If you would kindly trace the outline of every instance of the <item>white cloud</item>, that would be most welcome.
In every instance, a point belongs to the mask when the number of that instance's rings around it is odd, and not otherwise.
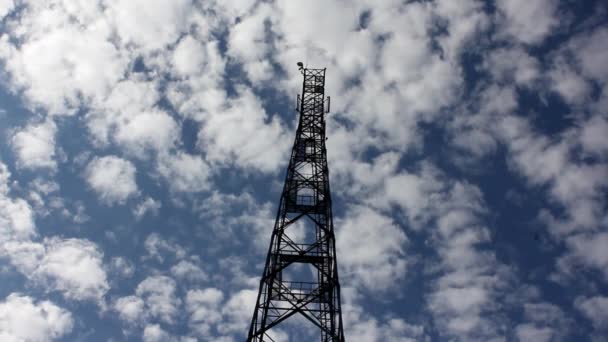
[[[71,313],[48,300],[36,302],[30,297],[16,293],[11,293],[4,301],[0,301],[0,339],[7,341],[39,342],[56,340],[68,334],[72,331],[74,323]]]
[[[521,86],[532,86],[534,81],[540,76],[540,66],[538,60],[530,55],[520,46],[515,48],[507,48],[492,50],[489,55],[484,61],[484,66],[492,75],[497,82],[514,82]]]
[[[102,15],[101,10],[95,3],[81,4],[83,6],[71,6],[67,3],[32,2],[26,4],[29,14],[18,18],[20,29],[10,31],[10,35],[4,35],[0,41],[0,57],[6,61],[6,69],[12,76],[13,87],[24,90],[25,98],[29,100],[33,106],[40,106],[52,113],[63,114],[75,112],[81,103],[104,95],[115,82],[120,79],[127,65],[125,58],[109,40],[112,29]],[[20,45],[13,45],[15,41],[20,41]]]
[[[163,48],[177,40],[182,32],[187,30],[188,18],[192,11],[190,0],[180,0],[168,2],[160,0],[148,1],[139,0],[126,2],[114,0],[107,1],[107,14],[116,28],[122,43],[126,45],[132,43],[139,47],[144,51],[149,51]],[[138,13],[138,21],[132,20],[133,13]]]
[[[207,288],[205,289],[188,291],[186,298],[186,308],[190,315],[189,322],[190,327],[200,336],[209,338],[209,337],[212,332],[212,328],[222,321],[222,315],[220,305],[223,300],[223,292],[215,288]]]
[[[577,298],[574,304],[576,309],[580,311],[584,316],[592,322],[595,329],[604,331],[608,329],[608,297],[598,296],[585,298],[583,297]]]
[[[408,261],[405,251],[408,240],[402,229],[392,219],[364,206],[356,206],[350,208],[346,213],[344,219],[337,222],[336,238],[337,242],[338,258],[342,272],[341,279],[352,279],[351,284],[359,284],[373,290],[386,289],[396,286],[405,276]]]
[[[440,16],[449,21],[449,25],[447,28],[446,36],[440,38],[439,40],[445,52],[452,58],[457,57],[463,47],[467,46],[475,35],[486,28],[490,23],[490,19],[487,14],[483,11],[483,3],[475,0],[468,0],[457,3],[449,0],[439,0],[434,3],[436,7],[436,13]]]
[[[602,272],[605,278],[608,279],[608,251],[605,247],[608,242],[608,233],[602,232],[603,233],[591,234],[580,234],[569,237],[566,241],[566,245],[570,248],[569,256],[573,257],[584,264],[591,266]]]
[[[142,298],[145,304],[145,313],[151,317],[156,318],[165,323],[172,324],[178,313],[179,308],[181,305],[181,301],[176,295],[176,284],[173,279],[165,276],[158,275],[156,276],[149,276],[138,285],[136,291],[136,295],[141,298]]]
[[[240,333],[246,330],[249,325],[254,308],[257,296],[257,290],[253,290],[245,289],[246,290],[241,290],[233,294],[223,306],[222,311],[224,318],[218,328],[219,333]]]
[[[126,277],[126,278],[130,277],[134,274],[135,270],[135,266],[132,262],[127,259],[123,257],[113,257],[109,265],[112,272],[122,277]]]
[[[113,307],[118,312],[121,319],[128,322],[132,324],[142,319],[144,311],[144,303],[142,299],[136,296],[125,296],[127,297],[122,297],[116,300]]]
[[[115,84],[111,91],[105,96],[96,100],[93,110],[87,114],[86,119],[87,126],[96,142],[103,145],[108,143],[112,139],[117,139],[113,136],[121,129],[124,137],[128,134],[123,127],[140,114],[153,111],[154,106],[160,98],[156,82],[152,81],[146,81],[135,79],[126,79]],[[145,131],[145,127],[140,127],[140,129]]]
[[[505,116],[496,127],[509,149],[509,164],[516,171],[525,176],[527,181],[532,185],[550,185],[549,190],[552,199],[565,207],[566,215],[565,219],[557,220],[550,213],[546,212],[541,215],[541,219],[547,223],[551,233],[555,235],[565,235],[582,230],[595,230],[603,218],[602,209],[601,189],[608,185],[606,175],[608,175],[608,166],[599,163],[591,164],[579,164],[570,157],[577,147],[574,140],[565,139],[554,142],[548,136],[539,134],[532,130],[528,121],[519,117],[511,116]],[[571,132],[577,134],[576,130]]]
[[[532,341],[547,342],[553,340],[553,332],[551,328],[545,327],[539,327],[533,324],[521,324],[516,327],[515,331],[518,341],[524,342],[525,341]]]
[[[46,254],[40,259],[40,263],[33,274],[34,279],[44,283],[53,289],[61,291],[65,297],[78,300],[90,299],[100,301],[109,288],[107,277],[103,264],[103,254],[95,244],[87,240],[50,238],[45,240]]]
[[[133,209],[133,213],[136,219],[139,220],[145,215],[149,213],[154,216],[158,214],[158,212],[161,207],[161,202],[154,199],[150,197],[147,197]]]
[[[587,152],[595,154],[604,155],[608,154],[608,139],[605,138],[608,136],[608,121],[599,115],[595,115],[584,123],[580,137],[582,146]]]
[[[163,239],[158,233],[151,233],[145,240],[144,245],[146,250],[148,254],[146,257],[154,258],[161,262],[163,262],[168,255],[180,260],[186,256],[186,250],[181,246],[175,242]]]
[[[7,184],[0,184],[0,241],[5,241],[8,239],[24,239],[32,237],[36,234],[33,213],[32,209],[27,202],[19,198],[14,199],[8,196],[7,192],[2,191],[2,187],[4,186],[8,188]],[[10,175],[5,165],[0,163],[0,173],[4,173],[6,175]]]
[[[243,66],[254,86],[260,84],[261,81],[267,81],[273,77],[274,71],[265,56],[270,52],[270,46],[266,32],[266,23],[270,18],[272,8],[270,5],[262,3],[256,7],[255,11],[250,15],[245,17],[237,24],[231,28],[228,40],[228,54],[236,58]]]
[[[168,184],[169,188],[176,192],[200,192],[209,188],[209,183],[210,169],[207,163],[199,156],[190,154],[183,152],[177,154],[165,155],[159,157],[158,171]]]
[[[576,105],[577,104],[582,104],[589,101],[589,95],[591,91],[591,87],[578,71],[565,62],[558,60],[549,73],[549,79],[551,83],[551,88],[561,96],[567,103]]]
[[[557,15],[557,9],[558,3],[554,0],[540,0],[536,1],[516,0],[501,0],[497,2],[497,6],[504,17],[501,19],[502,25],[502,29],[506,35],[510,36],[523,43],[528,44],[534,44],[541,43],[552,31],[559,23]]]
[[[124,203],[128,198],[135,196],[138,192],[135,176],[136,168],[130,161],[114,156],[95,157],[87,166],[84,174],[89,185],[97,194],[101,201],[109,205]]]
[[[207,275],[199,266],[194,263],[190,261],[185,260],[181,260],[180,262],[171,267],[171,272],[176,278],[181,280],[200,281],[207,279]]]
[[[145,81],[134,79],[126,79],[116,84],[107,97],[98,98],[93,107],[86,117],[88,126],[97,144],[104,145],[112,141],[128,153],[141,158],[147,158],[151,152],[165,152],[175,146],[179,137],[179,124],[164,110],[160,109],[157,105],[160,95],[157,88],[158,84],[154,81]]]
[[[161,328],[159,324],[150,324],[145,327],[143,334],[143,342],[165,342],[173,340],[170,334],[165,331]]]
[[[549,303],[542,302],[538,303],[525,303],[523,307],[524,311],[525,323],[518,324],[514,329],[519,341],[558,341],[566,337],[570,323],[567,319],[564,313],[558,306]]]
[[[0,20],[4,18],[4,16],[5,16],[12,11],[15,5],[13,0],[1,0],[0,3]]]
[[[270,118],[262,106],[261,101],[249,88],[239,86],[237,90],[238,95],[217,108],[213,108],[213,115],[209,115],[203,119],[203,123],[198,135],[198,147],[206,153],[207,160],[224,165],[235,164],[242,168],[252,167],[259,170],[269,172],[275,171],[283,161],[291,141],[287,136],[282,122],[275,116]]]
[[[19,166],[24,168],[33,169],[45,168],[55,170],[57,166],[55,158],[55,136],[57,128],[52,120],[48,120],[40,124],[32,124],[15,133],[12,138],[12,144],[18,158]]]
[[[576,57],[580,65],[585,76],[603,82],[608,82],[608,69],[604,62],[608,57],[608,29],[600,26],[592,32],[587,32],[575,38],[569,43],[571,51]]]
[[[203,69],[206,56],[206,52],[202,44],[191,36],[189,35],[180,40],[173,53],[172,63],[178,74],[182,76],[195,75],[201,73]]]
[[[367,314],[361,304],[363,298],[358,293],[355,289],[342,287],[342,295],[345,300],[342,305],[342,311],[344,326],[345,338],[348,340],[355,340],[359,342],[373,342],[388,341],[403,342],[426,341],[430,338],[425,333],[424,326],[411,324],[402,319],[388,317],[380,321]]]
[[[172,147],[177,139],[178,135],[178,127],[173,118],[163,111],[154,108],[153,110],[141,113],[130,117],[118,127],[114,138],[131,153],[140,156],[145,156],[145,153],[149,148],[157,151],[163,151]]]

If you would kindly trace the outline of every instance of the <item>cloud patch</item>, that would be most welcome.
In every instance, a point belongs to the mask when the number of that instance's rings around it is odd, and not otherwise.
[[[138,189],[135,178],[136,172],[136,168],[130,161],[114,156],[106,156],[102,157],[97,157],[90,161],[85,170],[85,178],[90,187],[94,190],[101,201],[107,205],[124,204],[126,200],[138,194]]]

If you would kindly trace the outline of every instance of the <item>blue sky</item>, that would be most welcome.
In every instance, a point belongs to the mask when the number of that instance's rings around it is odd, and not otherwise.
[[[243,341],[249,324],[296,126],[295,99],[302,81],[295,62],[328,69],[326,93],[332,97],[327,140],[346,338],[350,341],[603,341],[608,334],[608,112],[608,6],[601,1],[564,1],[552,0],[320,1],[77,0],[49,1],[0,0],[0,341]],[[314,336],[306,322],[295,320],[272,331],[277,341],[308,341]]]

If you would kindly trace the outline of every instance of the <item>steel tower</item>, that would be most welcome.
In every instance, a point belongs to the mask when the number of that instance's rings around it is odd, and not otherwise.
[[[298,96],[297,105],[300,117],[273,232],[247,341],[252,342],[273,341],[268,333],[274,327],[298,313],[317,327],[322,342],[343,342],[344,338],[337,265],[328,169],[326,153],[325,114],[329,112],[329,97],[324,98],[325,69],[308,69],[297,63],[304,77],[302,96]]]

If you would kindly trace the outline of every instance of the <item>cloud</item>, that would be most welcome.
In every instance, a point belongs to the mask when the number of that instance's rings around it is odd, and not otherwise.
[[[0,57],[5,60],[6,70],[11,74],[12,88],[23,89],[25,98],[32,107],[40,107],[52,114],[73,114],[82,102],[86,103],[92,99],[104,96],[115,82],[121,78],[127,66],[127,60],[109,40],[112,30],[107,21],[100,17],[101,8],[94,3],[76,5],[59,2],[49,3],[29,2],[24,4],[29,14],[19,18],[20,30],[12,30],[0,40]],[[20,45],[14,45],[14,41],[19,41]],[[88,23],[81,27],[79,22]],[[43,18],[54,18],[51,20],[43,20]]]
[[[144,312],[144,301],[140,298],[136,296],[128,296],[117,299],[113,306],[113,307],[118,313],[121,319],[129,323],[133,324],[138,321],[142,320],[142,315]]]
[[[606,331],[608,328],[608,298],[601,296],[596,296],[592,297],[581,297],[577,298],[574,304],[575,308],[583,314],[586,318],[592,322],[595,329],[601,331]]]
[[[564,313],[558,306],[548,303],[524,303],[524,309],[525,323],[518,324],[515,328],[515,333],[519,341],[528,341],[532,340],[545,341],[559,341],[566,337],[571,323],[566,317]]]
[[[0,242],[15,240],[25,240],[36,235],[34,219],[34,213],[30,205],[22,199],[18,198],[11,198],[9,191],[10,184],[9,182],[11,175],[6,165],[0,161]]]
[[[585,76],[599,81],[605,83],[608,79],[608,69],[603,62],[608,56],[608,48],[606,48],[606,44],[608,41],[608,29],[599,26],[597,29],[578,36],[572,39],[569,43],[569,47],[579,63]]]
[[[144,246],[147,252],[147,258],[153,258],[163,263],[167,255],[177,259],[181,259],[185,257],[187,251],[181,246],[175,242],[163,239],[158,233],[152,233],[146,238],[144,242]]]
[[[208,277],[206,273],[199,266],[194,263],[190,261],[184,260],[178,261],[178,263],[171,267],[171,272],[177,279],[184,280],[189,280],[194,282],[206,280]]]
[[[558,3],[553,0],[542,0],[531,2],[523,0],[502,0],[497,2],[497,7],[501,14],[500,18],[502,33],[511,37],[525,44],[537,44],[542,42],[552,31],[559,23],[557,15],[557,9]]]
[[[604,232],[594,234],[580,234],[569,237],[566,241],[566,244],[569,248],[569,252],[568,256],[584,264],[595,268],[599,271],[603,273],[605,279],[608,279],[608,251],[604,247],[606,242],[608,244],[608,233]]]
[[[13,0],[3,0],[1,1],[0,2],[0,19],[4,18],[4,16],[5,16],[12,11],[15,5]]]
[[[10,175],[5,165],[0,162],[0,224],[0,256],[7,258],[14,267],[31,281],[41,286],[48,291],[59,291],[67,298],[77,300],[92,300],[101,304],[102,299],[109,288],[105,270],[103,266],[103,254],[99,249],[97,245],[85,239],[65,239],[57,237],[46,238],[41,242],[36,242],[32,240],[38,236],[34,222],[32,209],[24,200],[10,197],[8,182]]]
[[[198,135],[198,147],[206,152],[206,158],[212,163],[220,163],[220,165],[228,165],[233,164],[244,168],[251,167],[267,172],[275,171],[284,159],[291,140],[286,134],[283,124],[277,116],[269,117],[262,105],[260,100],[248,87],[241,86],[237,88],[237,96],[228,98],[226,102],[215,108],[210,108],[214,115],[209,115],[203,119],[203,123]],[[234,135],[233,132],[240,132]]]
[[[33,274],[34,278],[50,287],[63,293],[65,297],[77,300],[84,300],[88,299],[100,301],[109,289],[106,272],[103,266],[103,255],[95,244],[89,241],[80,239],[62,239],[54,237],[45,240],[46,254],[40,259],[39,264]]]
[[[533,86],[533,83],[540,77],[540,64],[538,60],[530,55],[521,47],[505,48],[492,50],[484,61],[484,66],[496,81],[502,83],[508,83],[513,82],[520,86]]]
[[[189,290],[186,297],[186,310],[190,313],[189,321],[190,329],[197,333],[200,336],[210,338],[213,328],[222,321],[221,307],[220,306],[224,298],[222,291],[215,288],[207,288],[205,289]]]
[[[218,331],[223,334],[238,333],[246,331],[249,325],[254,308],[257,296],[257,290],[244,289],[232,294],[223,306],[222,311],[224,318],[218,327]]]
[[[391,219],[372,209],[362,206],[353,206],[345,214],[344,219],[338,221],[336,225],[337,229],[336,236],[338,256],[342,279],[350,279],[351,285],[358,284],[372,290],[385,290],[395,286],[404,279],[408,262],[405,249],[408,242],[407,236],[400,227]]]
[[[168,184],[169,188],[175,192],[200,192],[209,189],[210,166],[199,156],[190,154],[183,152],[179,152],[178,154],[164,155],[159,158],[158,171]]]
[[[55,159],[55,136],[57,128],[52,120],[47,120],[46,122],[35,125],[33,124],[28,126],[14,134],[11,140],[14,150],[17,155],[20,167],[28,169],[49,169],[53,171],[57,169],[57,163]]]
[[[581,144],[586,152],[603,156],[608,155],[608,143],[605,138],[608,133],[608,121],[600,115],[595,115],[585,122],[580,136]]]
[[[6,299],[0,302],[0,338],[4,341],[19,341],[38,342],[55,340],[63,337],[72,331],[74,324],[72,314],[68,311],[47,300],[37,302],[31,297],[17,293],[12,293],[6,297]]]
[[[135,266],[132,262],[127,259],[123,257],[112,257],[110,264],[110,269],[113,273],[118,275],[118,276],[127,278],[132,276],[135,271]]]
[[[354,288],[342,288],[343,299],[342,310],[344,325],[345,338],[349,340],[355,340],[361,342],[373,342],[388,341],[403,342],[428,341],[429,337],[425,332],[425,328],[420,325],[411,324],[400,318],[389,318],[379,320],[367,314],[362,306],[363,298]]]
[[[176,316],[181,305],[181,301],[176,295],[176,284],[174,280],[166,276],[158,275],[156,276],[150,276],[145,279],[137,286],[136,295],[142,299],[145,304],[145,314],[169,324],[173,323]]]
[[[188,19],[191,13],[191,0],[181,0],[169,2],[161,1],[131,1],[127,3],[121,1],[111,0],[107,4],[107,14],[116,28],[122,44],[126,46],[133,44],[145,52],[149,52],[161,49],[174,42],[178,39],[181,33],[187,29]],[[131,17],[132,13],[138,13],[138,21],[134,22]]]
[[[122,204],[128,199],[135,196],[138,192],[138,189],[135,178],[136,167],[130,161],[114,156],[106,156],[102,157],[97,157],[90,161],[85,170],[85,178],[90,187],[95,191],[102,202],[109,205]]]
[[[269,62],[267,54],[271,53],[271,46],[266,31],[267,25],[273,10],[272,6],[267,4],[259,4],[251,14],[245,17],[237,24],[230,29],[228,40],[228,55],[234,57],[243,66],[248,77],[252,82],[254,86],[259,86],[262,82],[270,80],[274,75],[274,70]]]
[[[159,342],[170,341],[174,339],[169,334],[161,328],[159,324],[150,324],[145,327],[143,334],[143,341],[148,342]]]
[[[147,197],[133,209],[133,213],[136,219],[138,220],[142,219],[145,214],[149,213],[154,216],[159,214],[157,213],[161,207],[161,202],[153,199],[151,197]]]
[[[589,95],[591,91],[591,85],[581,76],[579,71],[571,65],[558,59],[549,73],[549,79],[551,83],[551,88],[561,96],[567,103],[575,105],[582,104],[589,101]]]
[[[202,71],[206,57],[206,52],[202,44],[191,36],[188,35],[181,39],[173,52],[172,60],[172,64],[179,75],[186,78],[187,76],[200,73]]]

